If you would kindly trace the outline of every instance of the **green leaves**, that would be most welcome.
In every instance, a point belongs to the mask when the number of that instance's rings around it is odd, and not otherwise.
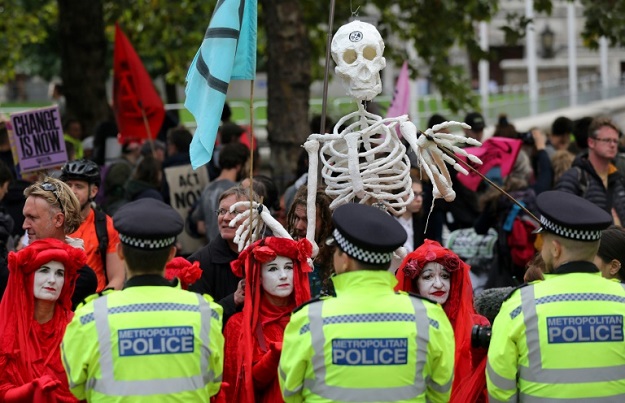
[[[48,31],[52,25],[56,23],[58,12],[55,1],[32,2],[19,0],[7,0],[5,4],[0,6],[0,63],[3,67],[0,71],[0,84],[5,83],[14,78],[16,71],[30,73],[29,69],[31,65],[27,59],[24,50],[43,43],[48,37]]]

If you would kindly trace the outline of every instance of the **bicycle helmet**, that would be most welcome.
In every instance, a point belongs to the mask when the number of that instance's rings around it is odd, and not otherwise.
[[[97,164],[92,161],[84,159],[67,162],[61,169],[61,173],[60,180],[65,182],[72,179],[85,181],[90,184],[94,184],[99,187],[101,179],[100,176],[100,170]]]

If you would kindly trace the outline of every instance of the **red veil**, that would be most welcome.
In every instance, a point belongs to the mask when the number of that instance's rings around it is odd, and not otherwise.
[[[473,324],[488,325],[488,320],[476,313],[473,304],[473,290],[469,273],[470,266],[464,262],[454,253],[450,250],[441,246],[438,242],[426,239],[423,245],[407,255],[402,262],[396,274],[398,284],[395,289],[409,292],[418,293],[416,281],[425,265],[431,262],[439,263],[451,273],[450,289],[449,296],[443,307],[449,319],[454,330],[456,348],[455,353],[455,366],[451,400],[461,402],[476,401],[476,399],[469,399],[461,389],[465,389],[464,383],[479,366],[486,356],[486,350],[477,351],[471,347],[471,333]],[[482,392],[484,388],[482,387],[477,391]]]
[[[310,299],[308,273],[312,271],[308,261],[312,254],[312,247],[309,241],[305,239],[297,241],[285,238],[267,237],[256,242],[245,249],[231,265],[234,274],[239,277],[245,276],[245,298],[243,312],[234,316],[229,320],[226,332],[226,355],[232,355],[226,358],[228,368],[224,368],[224,382],[229,383],[228,401],[255,402],[257,397],[263,396],[263,401],[282,401],[277,380],[277,370],[267,374],[270,378],[266,380],[272,390],[268,389],[262,394],[254,389],[253,367],[256,363],[252,357],[260,351],[264,353],[276,348],[277,342],[280,350],[284,329],[294,308]],[[262,298],[261,273],[262,264],[273,260],[277,256],[289,257],[293,262],[293,290],[291,303],[285,307],[277,307],[269,303],[267,299]],[[240,331],[236,333],[236,323],[240,323]]]
[[[73,317],[71,298],[78,275],[77,270],[85,264],[86,258],[84,252],[56,239],[37,240],[17,253],[9,252],[8,260],[9,277],[7,287],[0,305],[0,400],[4,401],[4,396],[8,390],[27,384],[45,375],[61,381],[62,385],[54,390],[54,396],[49,400],[44,397],[39,400],[35,397],[35,402],[55,401],[64,402],[73,402],[77,401],[69,390],[61,359],[60,346],[66,327]],[[59,297],[56,303],[52,320],[44,324],[40,324],[34,320],[35,299],[33,293],[34,272],[49,261],[57,261],[63,264],[65,271],[65,281]]]

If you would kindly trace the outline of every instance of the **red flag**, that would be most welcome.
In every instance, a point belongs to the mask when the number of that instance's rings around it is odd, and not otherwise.
[[[164,105],[139,57],[118,24],[116,26],[114,60],[113,106],[120,134],[120,142],[138,141],[150,138],[154,139],[161,127],[165,114]],[[144,121],[142,108],[147,118],[150,131],[148,134]]]

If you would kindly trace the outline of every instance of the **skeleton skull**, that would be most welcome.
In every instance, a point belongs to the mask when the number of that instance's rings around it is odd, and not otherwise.
[[[379,94],[382,89],[381,85],[380,72],[386,65],[386,61],[383,55],[384,43],[380,34],[373,25],[360,21],[354,21],[340,27],[333,39],[331,46],[332,57],[337,65],[335,69],[336,74],[341,78],[349,96],[362,101],[369,101]]]

